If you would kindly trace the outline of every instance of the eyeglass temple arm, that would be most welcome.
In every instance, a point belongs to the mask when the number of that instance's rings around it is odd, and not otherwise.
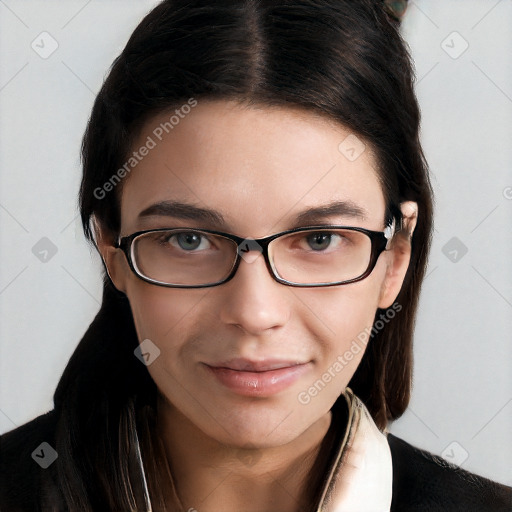
[[[394,216],[391,222],[384,230],[384,235],[387,239],[387,243],[385,249],[389,249],[392,240],[396,233],[402,230],[403,225],[401,216],[398,219]]]

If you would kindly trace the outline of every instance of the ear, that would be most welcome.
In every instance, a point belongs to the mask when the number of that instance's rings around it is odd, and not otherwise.
[[[409,266],[411,254],[411,242],[413,233],[417,222],[418,212],[418,207],[416,202],[410,201],[401,203],[400,207],[402,214],[402,229],[395,234],[388,251],[389,257],[385,280],[384,281],[381,290],[378,307],[384,309],[390,307],[394,302],[399,293]]]
[[[125,294],[126,286],[125,282],[127,273],[127,264],[126,259],[121,249],[114,247],[115,240],[111,232],[105,228],[93,214],[90,223],[91,231],[93,235],[94,242],[102,260],[107,274],[115,288]]]

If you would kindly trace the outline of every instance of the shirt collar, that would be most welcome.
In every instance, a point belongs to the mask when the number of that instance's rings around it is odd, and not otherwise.
[[[392,498],[392,463],[391,454],[386,434],[379,430],[363,402],[347,387],[343,395],[347,403],[348,409],[348,420],[346,430],[340,433],[337,441],[336,450],[332,465],[328,470],[325,484],[322,490],[320,500],[315,512],[366,512],[370,510],[374,512],[389,512]]]

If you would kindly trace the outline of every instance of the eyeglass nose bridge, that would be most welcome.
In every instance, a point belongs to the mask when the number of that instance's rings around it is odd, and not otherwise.
[[[241,261],[251,264],[261,255],[264,259],[266,267],[273,279],[280,283],[285,282],[277,274],[271,262],[269,251],[269,246],[272,241],[279,237],[279,235],[273,235],[261,239],[247,238],[243,239],[238,237],[233,236],[232,240],[237,244],[237,254],[236,261],[229,278],[232,279],[237,271]]]
[[[251,238],[248,238],[237,244],[237,255],[246,261],[246,262],[251,263],[257,258],[259,254],[268,253],[268,244],[260,245],[256,240]]]

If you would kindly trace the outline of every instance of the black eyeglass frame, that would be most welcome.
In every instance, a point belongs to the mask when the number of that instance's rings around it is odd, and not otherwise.
[[[260,239],[245,238],[232,234],[214,230],[187,227],[163,228],[139,231],[127,236],[119,238],[114,247],[122,250],[131,269],[137,277],[148,283],[171,288],[205,288],[217,286],[226,283],[234,277],[242,259],[240,248],[244,242],[257,243],[261,247],[261,251],[270,274],[276,281],[282,284],[295,287],[323,287],[345,285],[363,280],[371,274],[382,252],[388,249],[391,241],[395,234],[400,230],[400,225],[396,229],[395,218],[383,232],[359,227],[335,225],[320,225],[295,228],[280,232]],[[147,233],[156,232],[173,231],[171,230],[188,231],[217,235],[235,242],[237,246],[236,258],[232,268],[227,277],[217,282],[198,285],[191,285],[171,284],[152,279],[140,273],[134,264],[132,252],[133,242],[137,237]],[[296,283],[281,278],[273,267],[268,254],[268,245],[276,239],[289,234],[303,232],[327,231],[340,229],[361,232],[370,238],[371,244],[371,252],[369,264],[364,273],[354,279],[330,283]]]

